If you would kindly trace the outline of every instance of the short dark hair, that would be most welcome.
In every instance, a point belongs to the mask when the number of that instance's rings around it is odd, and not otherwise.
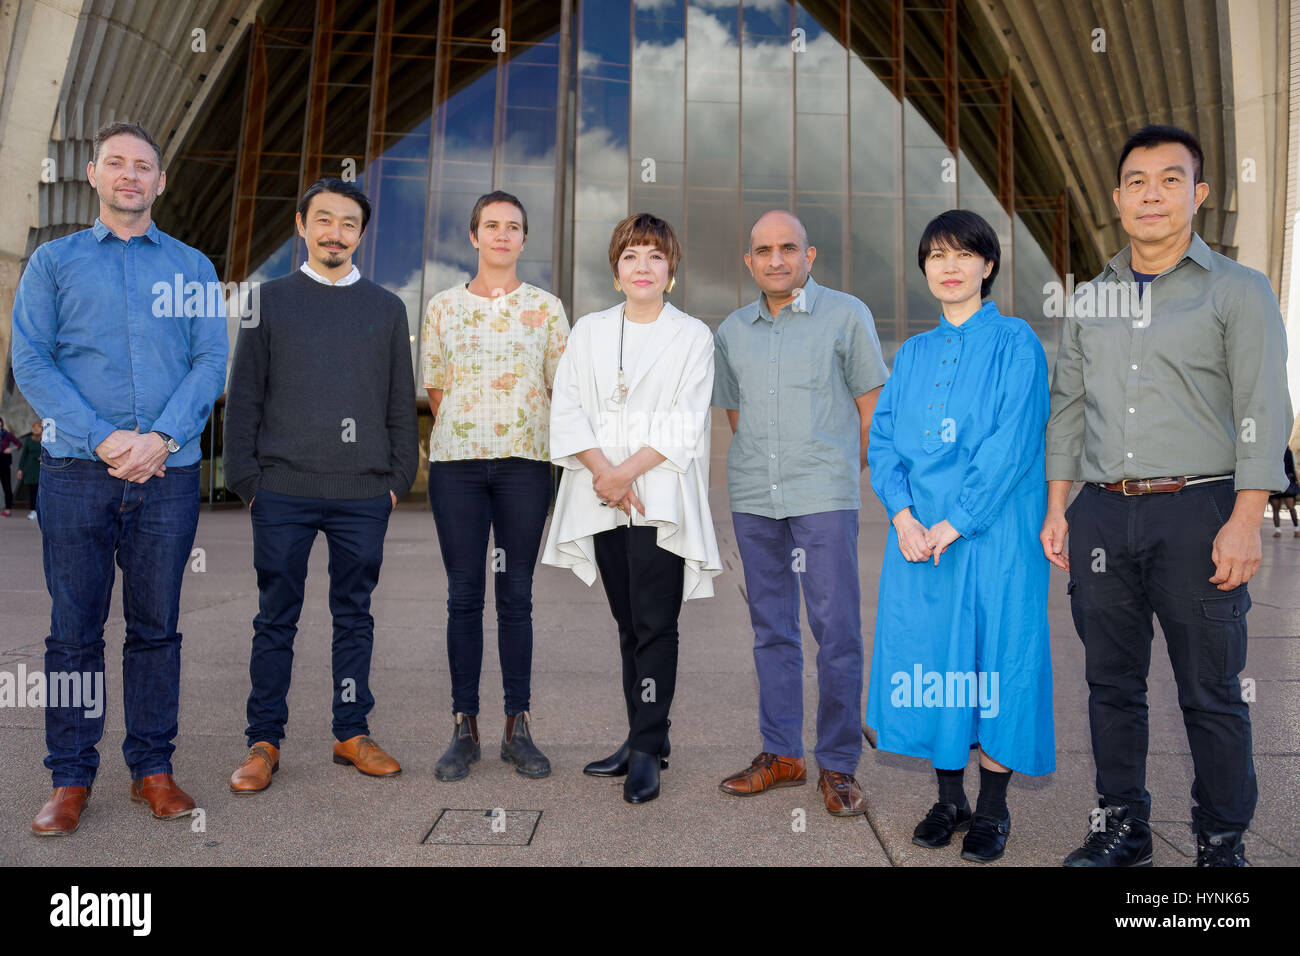
[[[992,263],[992,268],[988,276],[982,280],[980,293],[981,299],[987,298],[1000,266],[1000,244],[995,230],[984,218],[973,212],[954,208],[943,213],[931,220],[924,230],[918,249],[918,265],[924,275],[926,260],[931,251],[937,247],[969,251]]]
[[[331,193],[344,196],[357,202],[362,211],[361,231],[364,232],[371,215],[371,205],[365,194],[353,183],[338,178],[323,178],[310,185],[299,201],[297,211],[305,223],[311,200],[320,193]]]
[[[673,229],[667,222],[648,213],[630,215],[617,224],[612,234],[609,250],[609,259],[612,270],[617,277],[619,256],[631,245],[650,245],[664,253],[667,260],[670,280],[674,277],[681,258],[681,247]]]
[[[528,235],[528,220],[527,213],[521,201],[514,195],[501,190],[495,190],[479,197],[471,212],[469,228],[472,235],[476,235],[479,225],[482,211],[487,205],[495,203],[507,203],[515,206],[521,212],[524,237]]]
[[[154,150],[160,169],[162,165],[162,155],[159,145],[145,128],[139,124],[124,122],[118,122],[103,126],[96,132],[93,143],[94,155],[94,161],[98,163],[104,142],[111,137],[123,134],[131,135],[146,142]]]
[[[1196,137],[1184,129],[1170,125],[1151,124],[1141,128],[1129,136],[1121,151],[1116,171],[1116,185],[1122,185],[1122,173],[1125,160],[1135,148],[1148,148],[1168,143],[1182,144],[1190,151],[1193,161],[1193,169],[1194,185],[1203,181],[1202,177],[1204,157],[1203,151]]]

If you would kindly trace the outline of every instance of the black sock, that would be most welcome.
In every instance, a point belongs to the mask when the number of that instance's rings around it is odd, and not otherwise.
[[[1012,772],[1008,771],[1001,772],[991,770],[980,766],[980,786],[975,813],[985,816],[1001,819],[1007,814],[1006,791]]]
[[[939,802],[952,805],[960,809],[968,806],[967,798],[964,792],[964,768],[957,770],[942,770],[936,768],[939,793]]]

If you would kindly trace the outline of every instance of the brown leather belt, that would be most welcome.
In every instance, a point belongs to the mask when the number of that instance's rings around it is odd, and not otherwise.
[[[1097,483],[1104,490],[1121,493],[1126,496],[1135,496],[1153,493],[1166,493],[1177,492],[1188,486],[1230,479],[1232,475],[1220,476],[1177,476],[1142,479],[1127,478],[1118,483]]]

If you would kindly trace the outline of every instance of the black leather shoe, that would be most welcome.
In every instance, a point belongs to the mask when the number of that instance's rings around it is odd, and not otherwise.
[[[435,776],[439,781],[449,782],[462,779],[469,774],[469,765],[479,760],[481,753],[475,716],[458,713],[455,716],[455,725],[452,742],[435,766]]]
[[[624,798],[628,803],[638,804],[650,801],[658,797],[660,790],[660,758],[656,755],[629,749],[627,774],[624,784]]]
[[[963,841],[961,858],[972,862],[989,863],[1000,858],[1004,853],[1010,827],[1010,813],[999,819],[977,813],[971,816],[968,831]]]
[[[1197,849],[1196,867],[1243,867],[1249,865],[1244,855],[1243,835],[1241,831],[1211,831],[1199,828],[1196,835]]]
[[[972,813],[968,803],[959,808],[951,804],[936,802],[923,820],[916,826],[912,839],[913,844],[929,848],[938,848],[949,845],[954,833],[969,829]]]
[[[527,711],[514,715],[506,715],[506,726],[501,746],[500,756],[503,761],[513,764],[517,773],[529,778],[542,778],[548,776],[551,771],[549,760],[533,743],[529,730],[530,715]]]
[[[626,739],[616,752],[601,760],[594,761],[586,765],[583,770],[584,774],[600,777],[619,777],[628,774],[628,762],[629,746]],[[668,769],[668,757],[671,749],[667,737],[665,737],[664,748],[661,754],[660,769]]]
[[[1130,814],[1130,808],[1122,805],[1104,807],[1105,813],[1104,828],[1090,831],[1081,847],[1072,852],[1065,858],[1063,865],[1070,867],[1144,867],[1152,865],[1153,853],[1151,832],[1148,822]]]

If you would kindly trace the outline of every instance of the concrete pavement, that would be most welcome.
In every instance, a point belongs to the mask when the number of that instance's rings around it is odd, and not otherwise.
[[[526,781],[497,758],[503,722],[492,594],[487,595],[481,726],[484,756],[463,782],[436,782],[432,768],[451,735],[450,689],[445,647],[446,581],[427,504],[403,502],[389,527],[383,576],[375,595],[372,734],[405,768],[395,779],[373,779],[331,762],[329,640],[325,546],[318,542],[311,563],[280,770],[265,793],[236,798],[225,783],[242,756],[249,644],[256,599],[249,520],[244,509],[203,511],[195,545],[204,549],[204,571],[189,571],[182,599],[182,699],[175,776],[205,810],[201,820],[158,822],[126,798],[129,779],[121,758],[121,594],[114,601],[106,631],[108,706],[99,777],[80,831],[68,839],[35,839],[27,828],[49,791],[41,710],[0,707],[0,863],[41,865],[226,864],[596,864],[635,865],[728,864],[963,866],[958,844],[933,852],[910,844],[911,830],[935,799],[933,771],[923,761],[867,750],[858,773],[871,807],[867,817],[832,819],[821,806],[811,757],[809,785],[740,800],[719,793],[718,780],[745,765],[760,748],[752,644],[740,566],[725,500],[726,419],[715,415],[711,497],[725,566],[714,599],[688,602],[681,616],[681,650],[670,759],[659,800],[636,808],[621,800],[621,782],[584,778],[581,765],[612,750],[625,734],[616,638],[601,587],[586,588],[570,573],[539,565],[535,582],[534,737],[553,762],[549,779]],[[1251,640],[1245,676],[1257,681],[1252,714],[1260,798],[1247,852],[1254,865],[1300,864],[1300,840],[1289,822],[1300,807],[1300,538],[1272,539],[1270,522],[1263,537],[1264,566],[1252,583]],[[1056,865],[1084,836],[1094,799],[1082,651],[1070,619],[1063,573],[1053,571],[1051,608],[1058,770],[1045,778],[1014,777],[1008,796],[1014,826],[1003,865]],[[1191,762],[1163,639],[1157,635],[1150,683],[1151,743],[1148,767],[1158,865],[1189,866],[1195,854],[1188,826]],[[37,528],[17,511],[0,525],[0,671],[40,668],[49,616]],[[886,515],[865,483],[860,546],[864,631],[869,654]],[[815,646],[805,622],[806,746],[814,748]],[[979,775],[972,760],[966,788],[973,802]]]

